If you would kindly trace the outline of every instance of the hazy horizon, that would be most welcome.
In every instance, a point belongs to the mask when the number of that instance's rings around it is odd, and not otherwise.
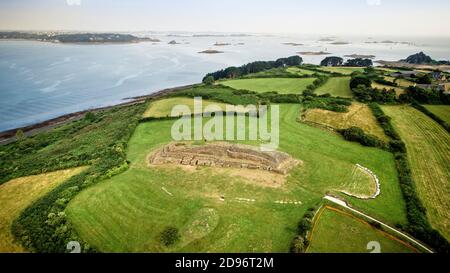
[[[152,1],[136,0],[123,1],[115,0],[44,0],[40,1],[24,0],[0,1],[0,29],[5,30],[30,31],[51,31],[136,32],[143,31],[166,32],[205,32],[232,33],[326,35],[381,36],[449,37],[450,19],[448,15],[450,8],[450,1],[442,0],[423,1],[413,0],[347,0],[344,5],[341,1],[325,0],[320,1],[284,0],[277,1],[261,0],[240,1],[236,0],[220,1],[192,0],[156,0]]]

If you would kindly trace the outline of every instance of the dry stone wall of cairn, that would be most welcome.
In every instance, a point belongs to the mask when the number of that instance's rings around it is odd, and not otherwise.
[[[225,168],[243,168],[248,169],[263,170],[285,175],[294,167],[298,165],[300,161],[294,159],[285,153],[279,152],[263,152],[251,146],[223,143],[219,143],[200,145],[194,145],[187,143],[171,143],[153,152],[149,157],[149,163],[152,165],[175,164],[195,166],[205,166]]]

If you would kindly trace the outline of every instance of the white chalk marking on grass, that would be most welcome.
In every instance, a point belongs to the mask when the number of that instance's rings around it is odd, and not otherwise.
[[[240,198],[235,198],[235,200],[237,200],[239,202],[246,202],[250,203],[255,202],[257,201],[254,199]]]
[[[165,187],[160,188],[169,195],[172,196],[174,195],[168,191]]]
[[[297,205],[301,205],[302,203],[301,201],[287,200],[288,201],[284,200],[278,200],[273,202],[276,204],[284,204]]]
[[[376,174],[369,169],[359,164],[356,164],[357,169],[358,168],[367,174],[372,177],[376,184],[376,193],[369,197],[363,197],[352,194],[346,191],[341,191],[342,193],[347,195],[353,197],[360,199],[366,200],[371,199],[375,199],[379,196],[381,192],[381,188],[379,179]]]

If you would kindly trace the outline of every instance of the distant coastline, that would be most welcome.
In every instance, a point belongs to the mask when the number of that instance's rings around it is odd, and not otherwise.
[[[17,32],[0,32],[0,41],[31,41],[44,42],[58,44],[129,44],[143,42],[162,42],[158,39],[150,38],[145,37],[145,38],[138,37],[130,34],[104,33],[71,33],[45,32],[41,33]]]

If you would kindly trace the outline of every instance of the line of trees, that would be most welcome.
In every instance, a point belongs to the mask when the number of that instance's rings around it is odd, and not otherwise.
[[[331,57],[327,57],[321,61],[321,66],[337,66],[358,67],[369,67],[373,66],[373,64],[372,60],[368,59],[356,58],[347,60],[344,64],[344,62],[343,58],[335,56],[329,56]]]
[[[290,251],[292,253],[305,253],[309,245],[309,243],[308,236],[313,226],[313,219],[318,210],[318,206],[314,206],[316,207],[310,207],[306,212],[303,217],[298,224],[298,228],[296,237],[293,240],[291,244]]]
[[[300,56],[290,56],[292,57],[278,59],[275,61],[258,61],[254,62],[238,67],[229,67],[225,69],[216,72],[210,73],[205,76],[203,80],[204,81],[210,77],[211,77],[215,80],[224,79],[232,79],[236,78],[253,73],[257,73],[263,71],[286,66],[298,66],[302,64],[303,60]]]

